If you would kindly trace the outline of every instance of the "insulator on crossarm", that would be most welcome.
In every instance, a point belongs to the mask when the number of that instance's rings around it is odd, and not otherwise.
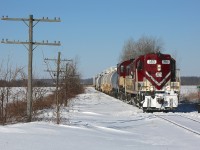
[[[56,17],[53,19],[56,20]]]
[[[8,16],[5,17],[8,18]]]
[[[4,18],[4,16],[1,17]]]
[[[4,39],[2,39],[3,44],[4,43]]]

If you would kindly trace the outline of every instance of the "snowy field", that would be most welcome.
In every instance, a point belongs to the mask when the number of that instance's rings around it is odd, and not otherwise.
[[[4,87],[0,87],[0,93],[4,93],[6,95],[7,92],[8,94],[8,96],[9,102],[18,101],[25,100],[27,95],[27,88],[23,87],[8,87],[10,88]],[[37,99],[41,97],[44,97],[53,93],[54,90],[55,92],[55,87],[33,87],[33,100]]]
[[[180,91],[182,95],[187,95],[191,93],[197,93],[198,91],[197,86],[181,86],[181,91]]]
[[[45,110],[39,117],[44,118],[44,121],[38,122],[26,123],[4,126],[0,126],[0,149],[3,150],[62,150],[70,150],[128,150],[132,149],[137,150],[175,150],[179,149],[184,150],[197,150],[200,146],[200,136],[172,124],[155,116],[156,115],[181,115],[200,121],[200,116],[195,109],[190,109],[187,111],[180,111],[172,113],[144,113],[139,109],[133,106],[129,105],[109,96],[94,90],[95,89],[90,87],[86,89],[86,93],[80,95],[73,99],[67,108],[63,108],[61,113],[62,119],[60,126],[49,120],[53,119],[55,115],[51,110]],[[200,125],[191,124],[188,124],[198,129]],[[183,108],[179,110],[185,109]]]

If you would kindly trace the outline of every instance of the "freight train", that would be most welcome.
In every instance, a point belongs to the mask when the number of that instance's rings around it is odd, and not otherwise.
[[[176,109],[178,106],[180,91],[180,73],[179,69],[176,69],[176,61],[168,54],[163,54],[159,52],[157,53],[151,53],[139,56],[135,58],[124,61],[120,63],[115,67],[111,67],[108,69],[97,75],[94,79],[95,84],[95,88],[100,91],[115,97],[132,105],[138,106],[138,107],[143,109],[144,112],[149,111],[167,111]]]

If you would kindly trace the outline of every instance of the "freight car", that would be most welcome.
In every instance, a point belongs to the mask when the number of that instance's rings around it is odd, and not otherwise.
[[[96,89],[113,96],[126,102],[130,104],[135,105],[141,108],[145,111],[154,111],[159,110],[166,111],[175,109],[178,105],[179,96],[180,92],[180,76],[179,71],[176,67],[176,61],[168,54],[164,54],[160,53],[151,53],[140,56],[136,58],[124,61],[118,64],[116,68],[110,68],[105,71],[99,75],[95,79],[95,85]]]

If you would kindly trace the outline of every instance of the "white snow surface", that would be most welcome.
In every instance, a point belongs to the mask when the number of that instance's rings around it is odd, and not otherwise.
[[[4,87],[0,87],[0,92],[5,94],[4,95],[6,96],[7,90],[9,91],[8,94],[9,92],[8,96],[9,102],[17,101],[21,101],[26,99],[27,93],[27,88],[25,87],[8,87],[10,88]],[[33,87],[33,100],[38,99],[38,98],[47,96],[53,93],[54,90],[55,92],[55,87]]]
[[[180,89],[181,91],[179,92],[183,95],[187,95],[191,93],[198,93],[198,89],[197,86],[192,85],[188,86],[190,85],[187,86],[185,85],[180,87],[182,88]]]
[[[43,112],[39,117],[44,118],[44,121],[33,122],[29,123],[22,123],[4,126],[0,126],[0,150],[128,150],[132,149],[137,150],[175,150],[179,149],[184,150],[196,150],[200,148],[200,136],[194,134],[154,116],[152,113],[144,113],[136,107],[127,104],[95,90],[90,86],[83,95],[82,93],[70,102],[69,107],[64,107],[61,112],[62,120],[60,126],[51,121],[46,121],[54,118],[55,114],[52,110],[44,110]],[[200,121],[200,116],[197,111],[192,111],[188,112],[163,113],[157,112],[154,114],[168,115],[180,114]]]

